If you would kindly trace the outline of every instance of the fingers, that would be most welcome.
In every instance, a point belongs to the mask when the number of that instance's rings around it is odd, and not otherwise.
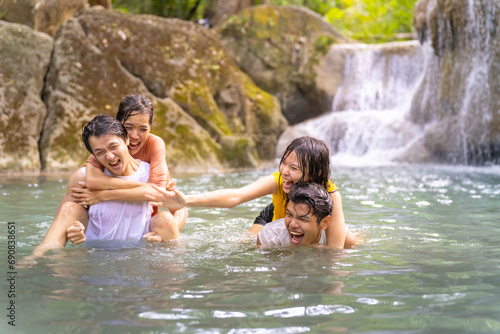
[[[73,201],[81,205],[91,205],[89,198],[89,194],[87,190],[86,189],[76,188],[71,188],[72,193],[70,195]]]
[[[71,198],[76,202],[77,202],[84,196],[83,193],[83,189],[79,188],[71,188]]]
[[[85,228],[83,224],[79,221],[75,221],[75,223],[71,226],[67,228],[67,238],[75,245],[77,245],[85,242],[86,238],[84,232]]]
[[[83,231],[85,230],[85,226],[79,221],[74,221],[76,222],[72,225],[76,227],[77,227],[81,230]]]
[[[146,242],[152,243],[161,242],[163,241],[160,235],[155,232],[148,232],[142,237],[148,241]]]
[[[146,198],[154,201],[157,202],[164,200],[164,196],[168,196],[173,197],[174,195],[175,194],[171,191],[166,191],[166,190],[155,185],[151,185],[153,189],[150,192],[147,188],[144,193]]]
[[[83,188],[87,188],[86,185],[87,184],[83,181],[79,181],[78,184]]]
[[[154,232],[150,232],[146,233],[143,237],[144,238],[148,238],[150,236],[156,235],[156,233]]]
[[[83,237],[75,240],[71,240],[74,245],[78,245],[84,243],[86,241],[86,237],[84,235]]]
[[[71,192],[74,193],[82,193],[86,191],[86,189],[84,188],[78,188],[72,187],[74,188],[70,188]]]
[[[167,195],[171,192],[169,191],[168,191],[164,188],[162,188],[154,184],[151,185],[158,191],[164,195]]]

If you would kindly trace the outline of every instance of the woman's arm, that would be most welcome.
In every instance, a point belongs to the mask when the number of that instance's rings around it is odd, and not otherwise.
[[[160,192],[149,183],[143,183],[134,188],[126,189],[102,190],[91,190],[85,187],[77,188],[71,188],[71,196],[73,201],[81,205],[93,205],[100,202],[113,200],[122,201],[131,201],[131,202],[148,201],[151,199],[144,194],[153,194],[159,197]]]
[[[88,159],[86,166],[86,178],[85,187],[94,190],[103,190],[124,189],[128,189],[138,187],[143,184],[142,183],[131,181],[110,176],[104,173],[103,169],[96,167],[94,164],[90,163]]]
[[[344,217],[342,205],[342,200],[341,195],[339,191],[334,191],[331,195],[333,202],[333,210],[331,216],[331,220],[326,232],[327,246],[332,248],[336,248],[343,249],[345,241],[346,235],[346,230]]]
[[[150,134],[148,138],[148,145],[144,149],[144,156],[139,158],[139,159],[150,163],[150,170],[149,183],[154,184],[162,188],[168,187],[168,181],[170,181],[170,176],[166,160],[166,151],[165,142],[160,137]]]
[[[276,193],[277,187],[276,182],[271,174],[241,188],[233,189],[223,189],[199,194],[185,195],[176,189],[172,191],[168,191],[158,188],[157,189],[161,194],[161,196],[156,196],[152,194],[145,195],[151,200],[153,205],[162,206],[175,210],[185,207],[208,207],[231,208],[254,199],[267,195]]]
[[[143,195],[147,191],[152,192],[156,191],[145,183],[136,182],[113,177],[105,174],[102,167],[97,160],[92,154],[87,161],[86,167],[87,177],[86,184],[80,184],[83,188],[76,188],[72,189],[72,196],[79,204],[86,205],[90,205],[109,200],[136,201],[145,201],[148,199]],[[150,164],[150,170],[149,183],[157,185],[164,188],[170,179],[168,168],[165,157],[166,151],[164,142],[161,138],[151,134],[143,151],[138,158]]]

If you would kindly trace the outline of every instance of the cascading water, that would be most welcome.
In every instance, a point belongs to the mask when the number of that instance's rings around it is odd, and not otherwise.
[[[324,140],[329,144],[335,163],[385,164],[392,161],[417,162],[433,162],[459,164],[484,165],[500,163],[500,78],[500,40],[498,30],[500,19],[500,0],[457,0],[453,1],[421,0],[416,3],[415,27],[418,31],[422,46],[415,42],[390,43],[381,45],[350,44],[333,46],[329,53],[337,53],[331,58],[343,62],[344,74],[342,84],[336,90],[331,113],[287,129],[280,139],[278,151],[293,138],[302,135],[310,135]]]
[[[416,42],[400,42],[381,45],[347,44],[334,46],[330,52],[341,52],[344,56],[345,62],[344,79],[342,84],[337,90],[333,103],[332,112],[289,128],[283,134],[278,145],[278,152],[294,137],[309,135],[323,140],[328,144],[334,160],[344,164],[386,164],[399,154],[411,141],[422,133],[421,127],[406,119],[405,116],[410,107],[413,94],[423,75],[423,58],[420,45]]]
[[[469,147],[472,142],[488,152],[481,152],[487,156],[490,155],[488,145],[484,145],[490,132],[486,130],[492,119],[492,112],[490,106],[491,101],[489,79],[489,70],[494,60],[491,45],[491,27],[495,14],[495,9],[499,5],[492,2],[486,5],[488,6],[482,15],[476,14],[481,10],[475,8],[475,5],[479,7],[480,3],[469,0],[468,7],[468,22],[466,29],[469,38],[467,40],[471,51],[470,60],[471,67],[465,81],[465,92],[460,111],[459,123],[462,141],[463,164],[470,163],[474,165],[478,163],[476,160],[477,154],[473,152],[471,153]],[[482,29],[484,38],[475,37],[481,34]],[[477,128],[470,131],[471,126]],[[472,138],[476,134],[480,135],[476,138]]]
[[[499,58],[500,42],[497,23],[500,19],[500,0],[463,0],[447,1],[445,5],[437,0],[421,0],[416,4],[415,25],[424,44],[432,46],[431,53],[425,52],[427,60],[424,78],[414,97],[410,115],[411,120],[425,126],[425,134],[405,155],[410,156],[420,152],[425,159],[414,159],[414,161],[431,161],[457,164],[488,165],[500,162],[500,103]]]

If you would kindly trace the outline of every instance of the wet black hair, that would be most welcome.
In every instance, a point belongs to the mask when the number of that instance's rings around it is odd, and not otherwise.
[[[140,114],[149,114],[149,124],[152,128],[154,117],[154,112],[152,104],[150,100],[146,97],[142,95],[136,94],[125,96],[121,101],[115,118],[124,123],[130,116],[134,116]]]
[[[288,145],[283,154],[280,161],[280,166],[293,151],[297,157],[298,163],[303,175],[300,181],[304,181],[306,175],[309,175],[310,181],[321,185],[326,189],[328,189],[328,183],[330,176],[330,157],[329,150],[324,141],[308,136],[304,136],[295,139]]]
[[[309,208],[309,212],[312,212],[312,215],[317,217],[318,224],[326,217],[331,214],[333,207],[333,201],[326,189],[319,184],[315,183],[311,183],[299,182],[300,183],[293,184],[288,195],[288,199],[287,203],[292,202],[295,204],[306,204]]]
[[[93,154],[92,148],[89,143],[89,137],[94,136],[99,137],[105,135],[115,135],[121,138],[126,141],[128,137],[128,134],[123,124],[119,121],[113,117],[108,115],[97,115],[88,123],[84,124],[82,134],[82,139],[85,146],[90,153]]]

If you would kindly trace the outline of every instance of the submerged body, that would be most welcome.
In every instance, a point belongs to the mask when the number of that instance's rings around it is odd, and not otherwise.
[[[87,240],[130,240],[139,241],[145,234],[149,232],[149,225],[153,209],[151,205],[147,202],[104,201],[93,205],[89,208],[89,221],[87,230],[85,235]],[[131,176],[115,176],[106,169],[103,171],[107,175],[117,177],[130,181],[143,182],[148,182],[150,166],[147,162],[140,162],[139,168]],[[85,167],[81,169],[85,174]]]

